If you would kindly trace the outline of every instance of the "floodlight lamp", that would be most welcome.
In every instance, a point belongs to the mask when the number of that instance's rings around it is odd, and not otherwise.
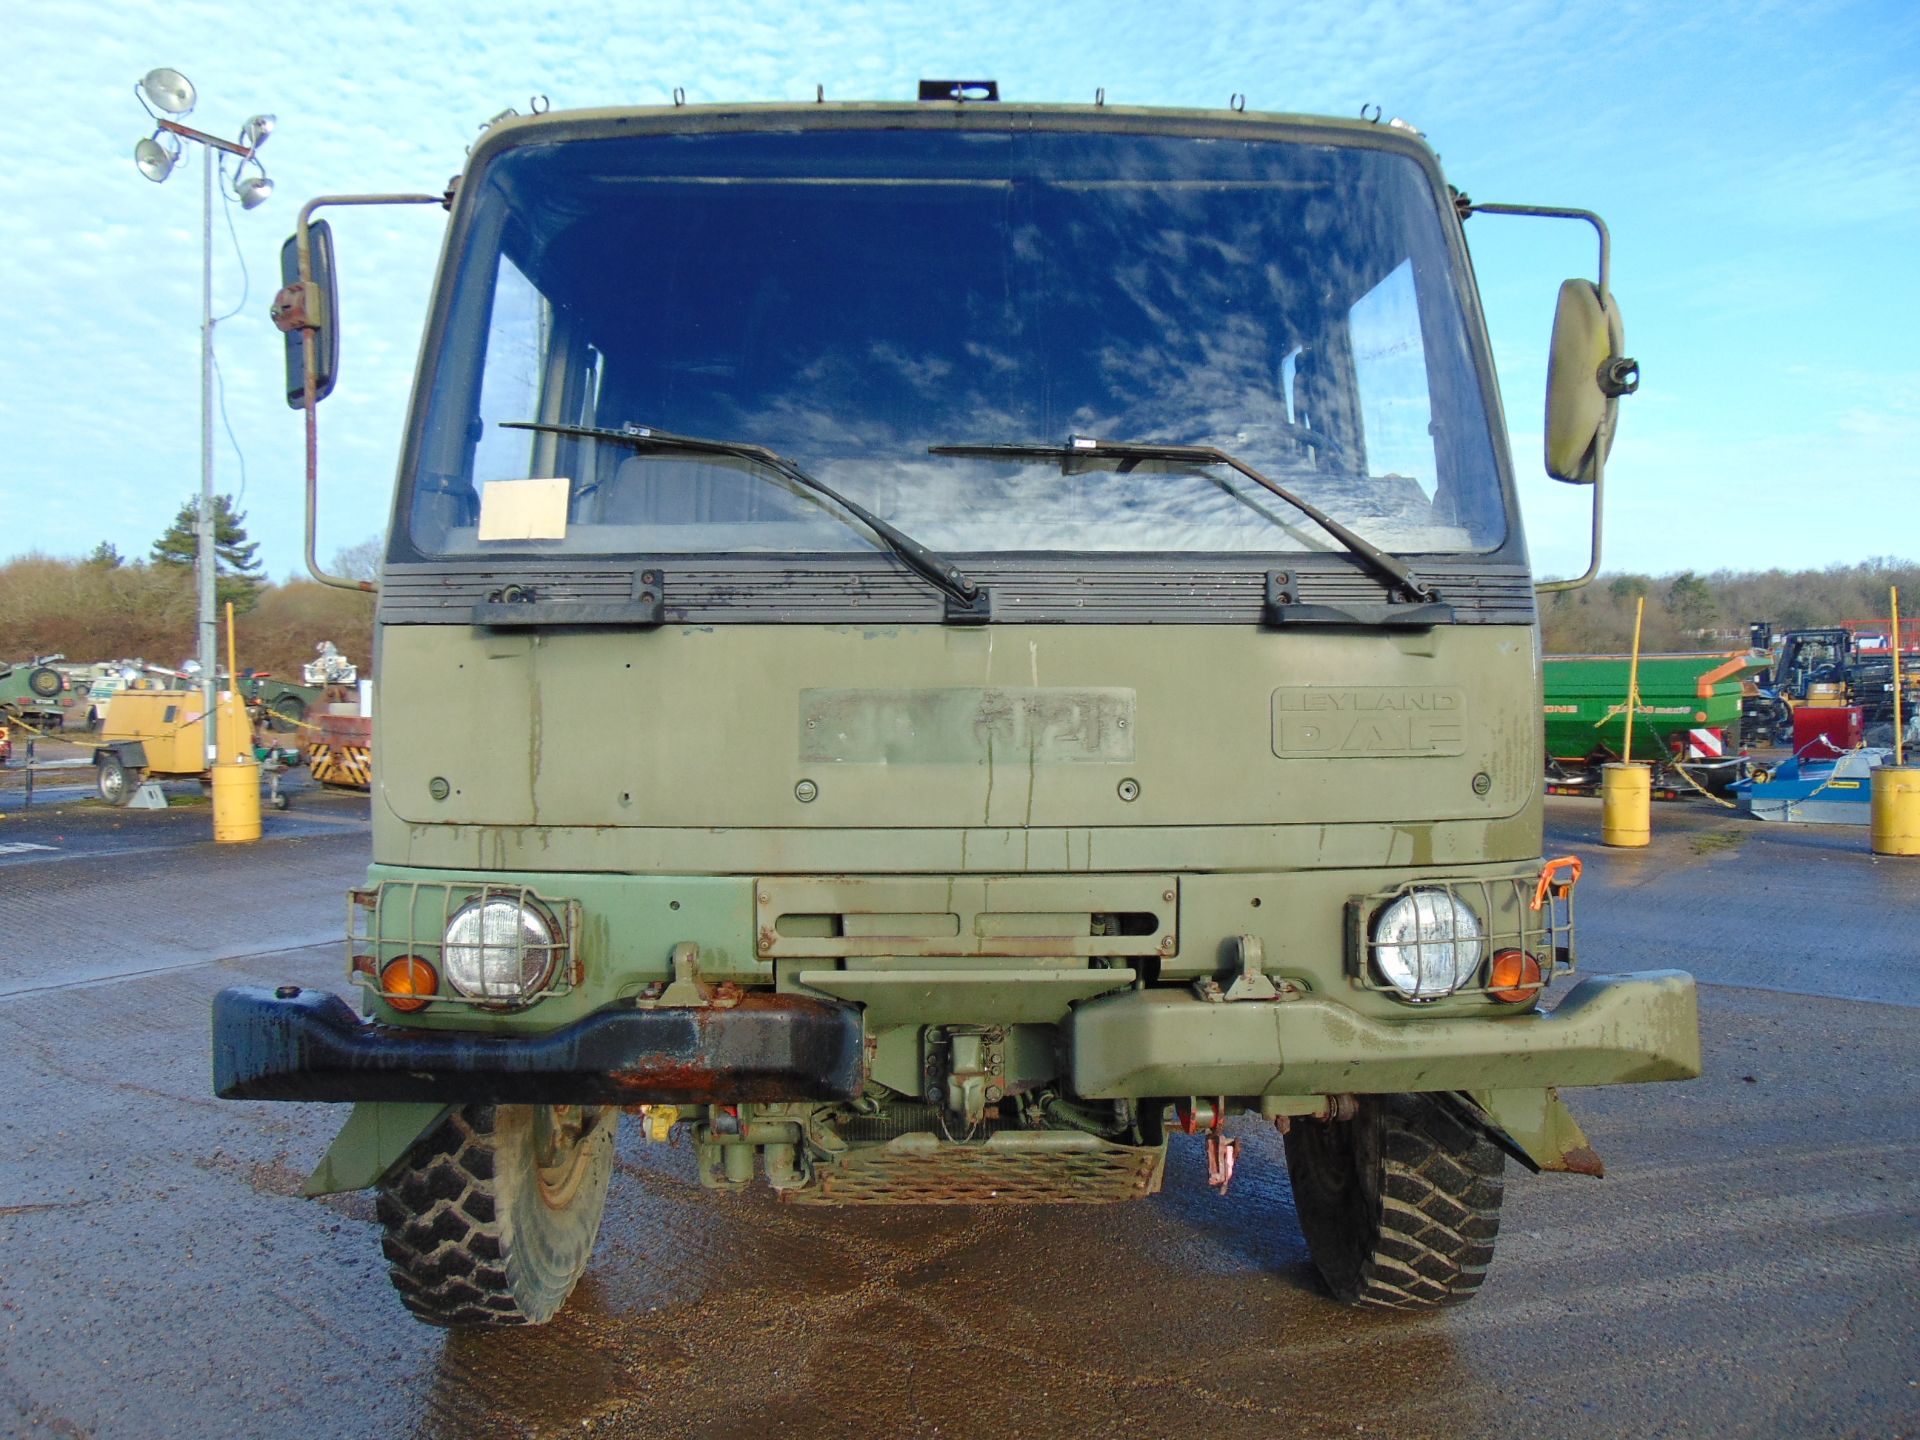
[[[263,173],[244,179],[237,179],[232,189],[245,210],[251,210],[270,198],[274,187],[270,178]]]
[[[164,67],[149,71],[139,84],[145,98],[153,105],[169,114],[182,115],[192,112],[196,99],[196,91],[191,82],[177,70]]]
[[[270,114],[262,114],[251,117],[242,129],[239,139],[240,144],[249,150],[256,150],[275,129],[276,117]]]
[[[178,161],[180,153],[177,140],[170,146],[162,142],[158,133],[138,141],[134,151],[136,164],[142,174],[151,181],[158,183],[165,181]]]

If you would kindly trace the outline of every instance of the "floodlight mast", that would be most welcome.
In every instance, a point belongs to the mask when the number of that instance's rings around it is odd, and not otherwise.
[[[180,141],[191,141],[203,146],[203,205],[201,353],[201,490],[196,527],[197,639],[204,736],[204,758],[209,768],[219,759],[217,670],[219,661],[216,595],[216,510],[213,483],[214,441],[212,267],[214,175],[219,166],[212,151],[237,157],[234,195],[249,210],[269,197],[272,186],[256,153],[275,125],[273,115],[256,115],[247,122],[240,141],[228,141],[166,117],[191,112],[197,96],[192,83],[178,71],[159,67],[135,84],[135,93],[156,123],[155,132],[135,145],[135,162],[145,177],[159,184],[167,179],[184,153]],[[256,178],[242,182],[241,170],[250,161],[260,173]],[[228,681],[238,696],[238,676],[230,676]],[[172,137],[171,146],[161,143],[161,135]]]

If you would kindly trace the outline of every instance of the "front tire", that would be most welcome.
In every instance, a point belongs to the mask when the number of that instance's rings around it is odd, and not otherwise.
[[[617,1109],[475,1105],[456,1108],[436,1130],[420,1140],[379,1192],[377,1206],[391,1279],[407,1309],[424,1322],[452,1328],[487,1328],[546,1323],[560,1309],[588,1264],[599,1228],[613,1164]]]
[[[1477,1126],[1432,1094],[1359,1096],[1357,1113],[1348,1121],[1296,1121],[1284,1139],[1289,1177],[1301,1226],[1317,1269],[1336,1297],[1348,1304],[1398,1309],[1430,1309],[1461,1303],[1476,1294],[1492,1261],[1503,1194],[1504,1152]]]

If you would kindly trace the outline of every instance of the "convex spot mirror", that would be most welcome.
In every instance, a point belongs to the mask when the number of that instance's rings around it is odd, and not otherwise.
[[[284,243],[281,256],[282,291],[274,306],[274,319],[285,328],[286,391],[289,408],[302,409],[305,403],[305,378],[302,325],[285,326],[281,307],[291,304],[301,306],[315,338],[315,402],[327,397],[333,388],[337,369],[339,318],[333,248],[329,223],[323,220],[309,225],[311,288],[301,293],[297,233]]]
[[[1613,440],[1619,396],[1633,392],[1638,386],[1638,364],[1623,355],[1623,324],[1617,303],[1589,280],[1569,278],[1561,287],[1555,314],[1548,368],[1545,422],[1545,468],[1552,477],[1569,483],[1593,484],[1597,479]]]

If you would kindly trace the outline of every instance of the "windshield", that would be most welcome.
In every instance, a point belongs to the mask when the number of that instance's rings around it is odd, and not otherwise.
[[[879,541],[828,499],[729,456],[656,452],[502,422],[614,428],[636,424],[771,448],[939,553],[1293,552],[1339,548],[1323,530],[1232,470],[1164,461],[1104,460],[1048,465],[927,454],[952,443],[1062,443],[1069,435],[1221,447],[1268,474],[1383,548],[1402,553],[1485,551],[1499,546],[1506,526],[1492,442],[1431,182],[1410,157],[1352,146],[1157,134],[914,130],[642,135],[508,149],[473,180],[475,207],[434,367],[407,507],[413,541],[424,553],[618,554],[875,551]]]

